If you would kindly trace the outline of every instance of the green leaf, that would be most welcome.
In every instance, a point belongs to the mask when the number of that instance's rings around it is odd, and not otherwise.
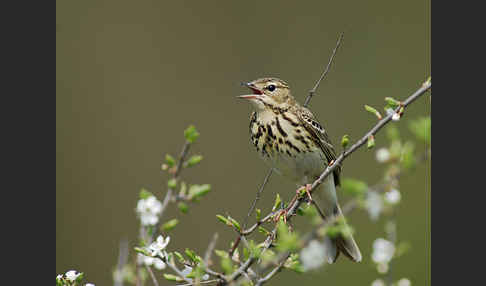
[[[283,252],[284,251],[290,251],[290,252],[298,250],[299,240],[297,233],[293,232],[290,232],[288,227],[283,221],[279,221],[277,226],[278,242],[276,249]]]
[[[174,219],[170,220],[162,225],[161,229],[164,231],[169,231],[175,228],[178,223],[179,223],[178,219]]]
[[[186,248],[185,253],[190,259],[191,261],[195,263],[199,263],[202,262],[202,258],[199,256],[193,251],[188,248]]]
[[[166,280],[170,281],[181,282],[185,280],[179,276],[178,276],[171,274],[164,273],[163,275]]]
[[[174,254],[177,258],[180,263],[185,263],[185,260],[182,254],[176,251],[173,252]]]
[[[185,137],[188,142],[193,143],[199,136],[199,134],[195,127],[192,125],[190,125],[184,132]]]
[[[191,185],[189,188],[188,195],[191,200],[194,198],[197,200],[198,199],[207,194],[211,189],[211,185],[209,184],[205,184],[201,185]]]
[[[178,204],[178,208],[181,212],[185,214],[188,213],[188,209],[189,209],[187,204],[183,202],[179,202]]]
[[[176,162],[174,158],[174,156],[173,158],[170,154],[166,154],[165,158],[166,160],[166,164],[167,162],[168,166],[172,167],[174,166]]]
[[[259,221],[260,221],[261,217],[261,210],[257,208],[256,211],[256,220]]]
[[[431,142],[431,121],[430,117],[420,117],[420,118],[413,120],[409,123],[409,128],[412,132],[418,139],[422,141],[430,144]]]
[[[223,271],[226,275],[228,275],[232,273],[234,268],[232,260],[228,257],[222,257],[221,260],[220,264]]]
[[[139,194],[139,198],[142,199],[146,199],[152,196],[153,196],[153,194],[145,189],[143,188],[142,188]]]
[[[342,147],[345,148],[348,146],[349,142],[349,137],[347,134],[343,136],[341,142]]]
[[[171,178],[168,182],[168,187],[172,189],[176,188],[177,184],[177,180],[175,178]]]
[[[152,257],[151,256],[151,254],[147,249],[139,247],[134,247],[135,252],[142,254],[146,256]]]
[[[341,186],[342,190],[349,194],[353,196],[364,196],[364,195],[367,191],[368,187],[366,183],[362,181],[354,179],[348,178],[343,178],[341,182]]]
[[[385,108],[385,110],[389,108],[393,109],[394,110],[401,104],[400,101],[397,100],[391,97],[385,97],[385,101],[387,104]]]
[[[261,254],[261,250],[260,246],[256,244],[253,240],[249,240],[248,245],[248,249],[250,253],[250,257],[251,256],[257,259],[259,258]]]
[[[233,224],[225,217],[221,215],[216,215],[216,216],[218,219],[219,220],[229,226],[233,226]]]
[[[259,232],[267,236],[271,234],[270,232],[263,227],[261,226],[259,226],[258,229]]]
[[[365,106],[364,105],[365,109],[365,110],[373,114],[380,120],[382,119],[382,117],[380,113],[374,108],[370,106],[366,105]]]
[[[223,258],[229,258],[229,253],[227,251],[221,250],[215,250],[215,254],[220,257]]]
[[[232,217],[228,216],[228,219],[231,223],[233,225],[237,228],[237,230],[241,232],[241,228],[239,223],[234,219]]]
[[[279,194],[277,193],[274,205],[272,209],[272,211],[275,211],[280,205],[282,201]]]
[[[367,148],[370,149],[374,147],[375,145],[375,140],[373,135],[370,135],[368,138],[367,144]]]
[[[202,155],[193,155],[190,159],[186,161],[185,166],[187,167],[191,167],[197,164],[202,161],[203,157]]]

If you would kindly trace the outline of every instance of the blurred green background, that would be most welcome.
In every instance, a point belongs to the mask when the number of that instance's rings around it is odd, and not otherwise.
[[[249,142],[248,128],[251,106],[234,98],[246,92],[238,83],[266,76],[275,76],[288,81],[296,98],[302,103],[322,71],[341,32],[345,32],[344,40],[330,72],[309,106],[337,144],[343,134],[349,134],[352,142],[362,135],[377,120],[363,109],[365,103],[382,109],[386,95],[402,99],[417,89],[430,73],[430,1],[191,1],[57,0],[57,65],[56,243],[56,274],[72,269],[85,272],[88,281],[100,285],[112,285],[112,271],[117,260],[119,240],[126,237],[134,247],[138,231],[138,222],[134,210],[140,189],[144,187],[161,197],[166,190],[167,175],[160,172],[160,165],[166,153],[179,154],[183,141],[183,130],[190,124],[195,124],[201,135],[192,151],[203,154],[205,159],[198,167],[183,173],[183,178],[191,183],[211,183],[214,189],[202,202],[191,208],[189,214],[183,215],[172,205],[164,219],[178,217],[181,223],[171,234],[170,250],[182,250],[187,246],[203,254],[214,231],[220,233],[217,249],[227,249],[235,234],[216,220],[215,214],[229,213],[239,220],[243,219],[267,170]],[[414,285],[429,285],[430,253],[426,245],[426,232],[430,222],[430,162],[401,179],[402,201],[398,209],[398,240],[409,240],[413,249],[393,264],[394,278],[408,277]],[[378,237],[384,237],[383,220],[373,224],[365,211],[357,210],[347,217],[357,232],[355,236],[365,259],[358,265],[342,258],[335,264],[305,275],[285,271],[272,280],[270,285],[315,285],[369,285],[378,275],[370,258],[372,241]],[[384,168],[375,161],[375,152],[361,149],[344,162],[343,175],[364,180],[372,184],[381,178]],[[276,191],[289,200],[295,185],[277,176],[273,176],[258,206],[265,212],[270,210]],[[422,98],[408,109],[404,118],[397,123],[405,139],[412,138],[406,120],[430,113],[430,102]],[[376,137],[377,147],[389,144],[383,132]],[[339,192],[341,205],[349,198]]]

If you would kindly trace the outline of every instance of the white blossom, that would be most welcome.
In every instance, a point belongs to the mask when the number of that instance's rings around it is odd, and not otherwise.
[[[141,199],[138,201],[136,210],[141,220],[141,224],[145,226],[157,224],[159,219],[158,215],[159,215],[162,210],[162,204],[155,196],[151,196],[145,199]]]
[[[374,280],[371,284],[371,286],[384,286],[386,285],[382,279],[378,279]]]
[[[372,260],[376,263],[381,263],[386,264],[391,260],[393,256],[395,251],[395,247],[393,243],[387,240],[382,238],[379,238],[374,241],[373,245]]]
[[[400,279],[397,283],[397,286],[411,286],[411,282],[410,280],[406,278],[404,278]]]
[[[366,201],[365,202],[365,206],[369,214],[371,220],[376,221],[378,218],[383,209],[383,201],[382,197],[378,193],[374,191],[371,191],[367,193]]]
[[[58,274],[56,277],[56,281],[60,281],[63,277],[63,275],[62,274]]]
[[[158,256],[165,257],[167,252],[163,251],[167,246],[170,241],[170,237],[168,236],[164,239],[162,235],[159,235],[156,240],[156,241],[151,244],[148,249],[151,251],[152,256]]]
[[[71,282],[73,282],[80,276],[78,275],[82,274],[74,270],[71,270],[65,273],[66,279],[70,281]]]
[[[181,271],[181,273],[184,277],[185,278],[191,281],[192,281],[192,279],[186,277],[192,272],[193,268],[187,265],[184,265],[185,268]],[[204,274],[201,278],[202,281],[210,279],[208,274]]]
[[[400,114],[395,112],[393,109],[390,108],[386,110],[386,111],[388,115],[392,114],[392,120],[394,121],[398,121],[400,118]]]
[[[312,240],[307,247],[303,248],[300,253],[300,257],[304,270],[306,271],[318,268],[324,263],[327,258],[327,250],[325,246],[316,240]]]
[[[137,257],[137,261],[139,265],[140,264],[148,266],[154,266],[156,269],[161,270],[165,269],[166,267],[166,265],[160,258],[156,257],[145,256],[145,255],[139,253]]]
[[[399,190],[395,189],[390,190],[390,191],[385,193],[385,201],[393,205],[399,203],[401,198],[401,194]]]
[[[86,283],[85,286],[95,286],[95,284],[90,283]]]
[[[376,151],[376,159],[379,163],[383,163],[388,161],[390,158],[390,153],[388,149],[386,148],[381,148]]]

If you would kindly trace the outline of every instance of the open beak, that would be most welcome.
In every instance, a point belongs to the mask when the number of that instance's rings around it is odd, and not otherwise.
[[[252,90],[253,94],[243,95],[237,96],[238,98],[245,99],[255,99],[259,98],[262,94],[262,91],[257,88],[251,83],[245,83],[243,82],[240,84]]]

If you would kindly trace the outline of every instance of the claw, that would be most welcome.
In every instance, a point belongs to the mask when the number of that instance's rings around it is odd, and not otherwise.
[[[312,185],[311,184],[306,184],[304,187],[308,198],[308,202],[307,202],[309,206],[312,203],[313,199],[310,193],[311,187]],[[296,190],[297,195],[300,195],[300,193],[303,188],[301,187]]]
[[[287,224],[287,218],[286,220],[288,210],[286,209],[282,209],[284,210],[280,210],[278,214],[274,216],[274,222],[278,222],[279,221],[281,216],[284,215],[284,223]]]

